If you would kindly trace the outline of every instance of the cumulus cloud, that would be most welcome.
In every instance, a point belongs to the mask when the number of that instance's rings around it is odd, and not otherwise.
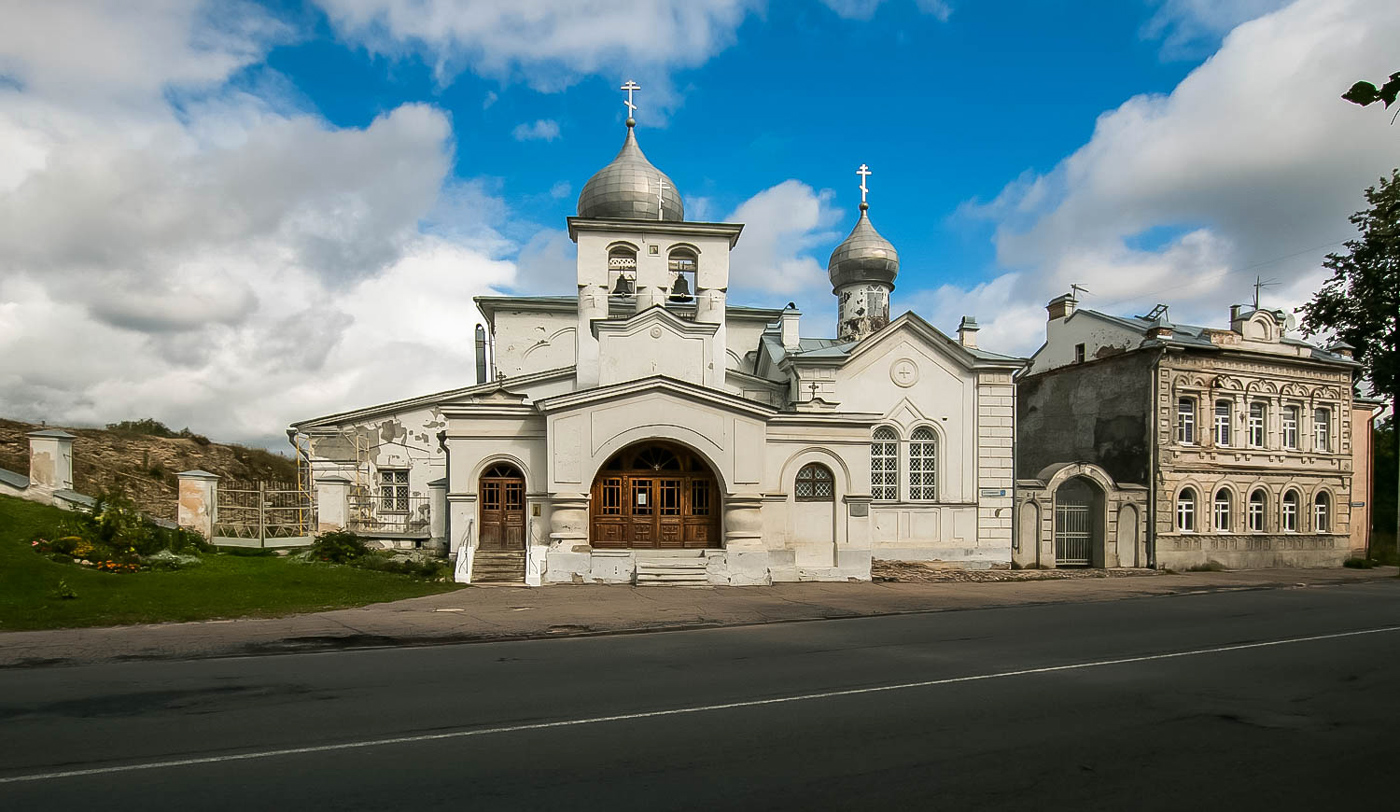
[[[518,141],[525,141],[540,140],[551,142],[560,136],[560,125],[556,120],[542,119],[531,123],[522,123],[516,126],[512,132],[513,138]]]
[[[340,35],[377,53],[396,55],[415,53],[431,62],[440,81],[446,83],[464,69],[506,81],[521,79],[538,90],[558,92],[589,74],[632,75],[662,92],[664,77],[671,69],[697,66],[734,42],[736,30],[748,13],[762,6],[761,0],[317,0]]]
[[[471,381],[473,296],[509,283],[515,268],[498,257],[514,249],[494,226],[505,217],[503,203],[477,182],[449,181],[454,147],[450,123],[441,109],[413,103],[388,111],[365,127],[339,128],[297,106],[276,80],[230,83],[290,30],[258,5],[157,0],[132,8],[129,3],[55,2],[8,7],[0,41],[0,114],[0,186],[0,414],[55,422],[95,423],[146,415],[234,440],[274,439],[288,420]]]
[[[1170,94],[1135,97],[1100,117],[1090,140],[1047,173],[1028,173],[1008,184],[995,201],[966,203],[961,214],[995,222],[998,263],[1011,274],[970,290],[946,289],[936,295],[946,308],[993,307],[977,314],[985,325],[984,339],[1002,334],[1009,342],[994,349],[1033,351],[1044,332],[1038,329],[1018,340],[998,323],[1014,324],[1075,282],[1091,289],[1083,304],[1122,313],[1147,310],[1158,300],[1171,304],[1174,321],[1220,324],[1227,304],[1246,300],[1256,272],[1281,283],[1265,295],[1265,305],[1291,307],[1305,299],[1319,278],[1319,258],[1353,233],[1346,216],[1365,205],[1360,191],[1394,166],[1395,134],[1383,116],[1368,116],[1337,98],[1358,76],[1385,75],[1400,28],[1400,7],[1385,0],[1304,0],[1239,26],[1226,36],[1219,51],[1185,78]]]
[[[1277,10],[1288,4],[1292,0],[1154,0],[1157,10],[1143,26],[1140,33],[1144,39],[1162,41],[1161,54],[1164,59],[1192,59],[1207,55],[1215,49],[1224,35],[1240,24]]]
[[[745,229],[731,256],[731,291],[791,295],[802,293],[815,296],[826,284],[826,256],[815,257],[811,250],[830,245],[842,236],[834,228],[843,213],[831,205],[835,194],[829,190],[816,191],[800,181],[790,179],[760,192],[742,203],[725,221],[745,224]]]

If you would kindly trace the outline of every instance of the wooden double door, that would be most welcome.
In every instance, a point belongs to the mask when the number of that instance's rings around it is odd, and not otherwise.
[[[525,481],[523,475],[513,466],[501,464],[490,467],[482,476],[479,485],[480,505],[479,550],[519,550],[525,547]]]
[[[700,549],[721,546],[719,532],[719,495],[717,481],[703,460],[686,449],[668,444],[650,444],[623,450],[607,462],[594,483],[591,496],[591,543],[595,548]]]

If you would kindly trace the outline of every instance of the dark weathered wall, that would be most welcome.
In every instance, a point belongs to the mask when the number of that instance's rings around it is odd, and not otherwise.
[[[1021,379],[1018,386],[1017,467],[1019,477],[1033,477],[1048,464],[1070,462],[1090,462],[1101,466],[1119,483],[1148,484],[1149,415],[1152,403],[1150,371],[1156,355],[1148,352],[1136,352],[1053,370]]]

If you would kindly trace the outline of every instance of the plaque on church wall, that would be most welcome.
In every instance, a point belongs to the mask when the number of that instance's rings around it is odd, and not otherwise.
[[[869,504],[865,502],[854,502],[849,504],[849,515],[852,517],[865,517],[869,515]]]

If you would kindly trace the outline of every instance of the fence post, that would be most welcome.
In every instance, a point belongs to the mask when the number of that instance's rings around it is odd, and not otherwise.
[[[266,481],[258,480],[258,530],[259,548],[265,547],[266,531],[266,512],[269,506],[266,496]]]
[[[212,538],[217,512],[217,490],[218,476],[203,470],[192,470],[177,474],[179,484],[178,495],[177,522],[179,526],[195,531],[207,539]]]

